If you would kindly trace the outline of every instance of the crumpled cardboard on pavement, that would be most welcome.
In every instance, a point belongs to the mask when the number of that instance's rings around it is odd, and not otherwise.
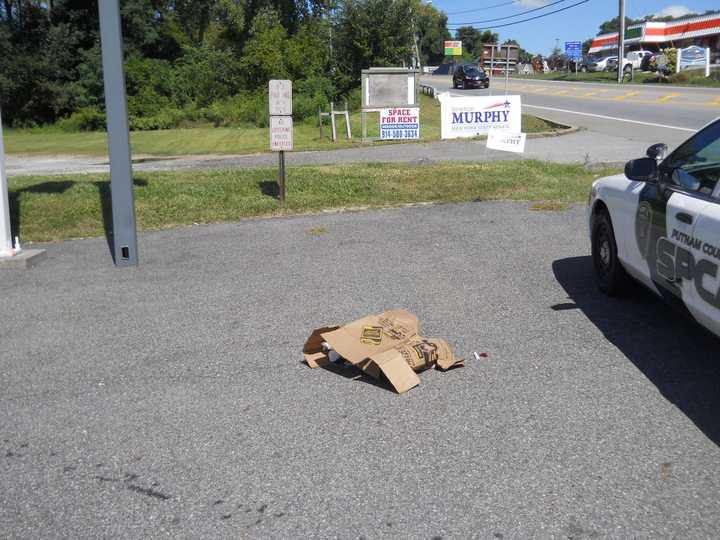
[[[464,361],[455,357],[447,342],[438,338],[426,338],[419,335],[419,321],[415,315],[405,310],[398,309],[364,317],[341,327],[331,326],[316,329],[310,336],[302,349],[306,363],[312,368],[327,365],[330,361],[322,345],[326,341],[337,354],[368,375],[376,379],[386,378],[398,393],[403,393],[420,384],[420,380],[416,373],[432,367],[444,370],[464,365]]]

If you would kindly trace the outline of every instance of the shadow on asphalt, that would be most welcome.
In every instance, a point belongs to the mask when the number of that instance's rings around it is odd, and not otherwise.
[[[9,201],[11,228],[13,239],[16,235],[22,239],[22,227],[23,217],[21,207],[21,200],[24,194],[46,194],[50,195],[61,194],[72,188],[77,182],[63,180],[43,182],[19,189],[9,191]],[[97,181],[92,183],[97,189],[99,198],[104,232],[109,251],[114,262],[115,258],[113,236],[113,222],[110,181]],[[143,179],[133,178],[134,187],[146,187],[149,183]]]
[[[676,406],[716,445],[720,445],[720,340],[692,321],[677,313],[640,284],[624,298],[609,298],[599,292],[595,285],[591,258],[587,256],[557,260],[552,264],[555,277],[575,304],[615,347],[619,349],[659,390],[663,396]],[[568,304],[559,304],[561,310],[568,309]]]
[[[383,376],[383,380],[377,380],[367,375],[360,370],[348,364],[337,364],[331,363],[326,365],[321,366],[321,368],[348,379],[359,382],[365,383],[390,392],[395,394],[395,391],[387,380]],[[306,364],[303,360],[301,363],[306,366]]]

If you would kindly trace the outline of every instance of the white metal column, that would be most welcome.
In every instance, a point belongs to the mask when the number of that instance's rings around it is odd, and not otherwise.
[[[5,158],[2,125],[2,118],[0,113],[0,256],[11,256],[13,252],[10,218],[8,187],[7,177],[5,171]]]

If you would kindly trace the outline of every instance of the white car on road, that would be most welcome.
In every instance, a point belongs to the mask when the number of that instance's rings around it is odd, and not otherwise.
[[[592,72],[599,72],[607,70],[607,64],[609,60],[613,59],[617,59],[617,56],[608,56],[596,58],[592,61],[588,63],[588,70]]]
[[[624,174],[599,179],[592,185],[587,214],[592,246],[592,258],[598,285],[603,292],[612,295],[622,292],[632,277],[693,318],[716,335],[720,336],[720,118],[699,131],[666,157],[667,147],[661,143],[648,148],[647,157],[627,162]]]

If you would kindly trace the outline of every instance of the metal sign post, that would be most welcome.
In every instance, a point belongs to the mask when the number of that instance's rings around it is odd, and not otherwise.
[[[119,267],[138,265],[137,236],[132,177],[131,154],[130,148],[125,80],[123,65],[123,52],[119,4],[118,0],[99,0],[99,9],[105,96],[107,120],[108,144],[110,163],[112,215],[112,246],[115,265]]]
[[[285,151],[281,150],[279,153],[279,201],[284,204],[285,198]]]
[[[508,45],[506,53],[505,79],[505,95],[507,96],[508,92],[509,76],[510,49],[510,45]]]
[[[625,36],[625,0],[619,0],[619,22],[618,45],[618,65],[617,80],[618,84],[623,84],[624,64]]]
[[[488,95],[492,97],[493,81],[493,73],[495,53],[495,46],[494,43],[491,47],[491,52],[490,71],[488,89]]]

